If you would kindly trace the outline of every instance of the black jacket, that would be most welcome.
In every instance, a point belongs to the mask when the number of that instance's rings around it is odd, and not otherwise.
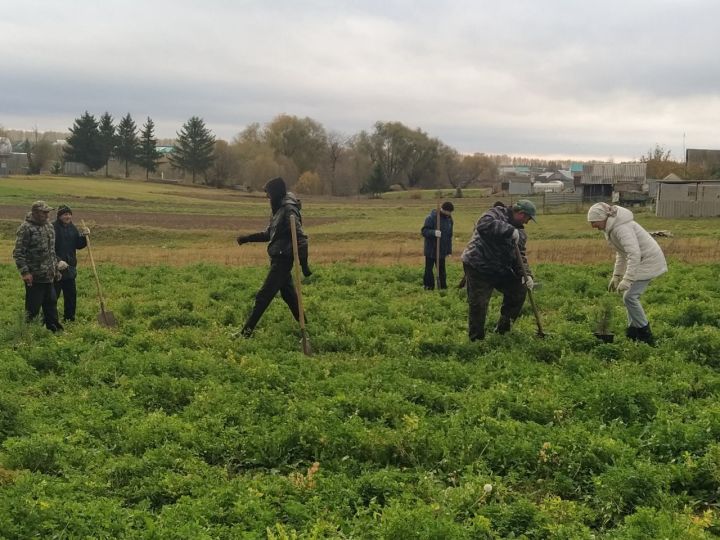
[[[77,275],[77,263],[76,250],[85,248],[87,245],[87,240],[85,236],[80,235],[77,228],[73,223],[65,224],[58,220],[53,223],[55,231],[55,251],[58,260],[65,261],[70,267],[62,273],[62,279],[75,279]]]
[[[292,192],[288,192],[277,209],[273,214],[265,231],[248,235],[241,238],[246,242],[269,242],[267,250],[270,257],[293,257],[290,220],[293,216],[296,220],[296,229],[298,240],[299,259],[306,260],[308,251],[308,239],[302,228],[301,203]]]
[[[437,210],[434,208],[426,218],[420,233],[424,236],[424,256],[433,259],[437,257],[437,246],[436,237],[434,233],[437,225]],[[453,218],[441,212],[440,225],[441,234],[440,243],[440,257],[444,258],[453,253],[452,252]]]

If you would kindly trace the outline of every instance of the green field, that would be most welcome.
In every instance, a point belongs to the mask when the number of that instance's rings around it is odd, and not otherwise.
[[[96,260],[124,266],[165,264],[177,266],[192,263],[214,263],[233,266],[257,266],[266,263],[264,246],[252,245],[238,249],[234,242],[236,234],[264,229],[268,215],[268,203],[261,193],[243,193],[233,190],[93,178],[41,177],[12,177],[0,179],[0,264],[9,262],[15,230],[34,199],[46,199],[51,205],[68,204],[74,209],[76,221],[85,218],[92,228]],[[434,199],[412,198],[415,192],[386,193],[381,199],[352,198],[303,197],[305,228],[310,235],[313,261],[323,264],[342,262],[366,265],[422,265],[422,241],[419,232],[425,217],[436,204]],[[590,229],[584,214],[542,214],[537,224],[528,225],[530,261],[574,264],[607,262],[613,257],[601,235]],[[638,221],[649,230],[671,230],[674,237],[660,240],[667,255],[682,262],[711,262],[720,260],[720,230],[717,219],[693,219],[663,220],[644,209],[636,209]],[[492,197],[477,197],[479,190],[465,190],[471,196],[453,200],[455,206],[454,265],[470,235],[475,221],[496,199]],[[435,191],[424,191],[423,195],[434,195]]]
[[[247,219],[267,216],[266,200],[216,190],[72,178],[76,213],[130,212],[131,206],[156,216],[160,226],[94,224],[92,240],[103,258],[120,246],[144,252],[152,264],[140,258],[99,267],[108,305],[120,322],[116,330],[99,327],[93,280],[83,254],[80,259],[78,320],[61,335],[22,322],[22,288],[8,251],[16,222],[10,215],[2,220],[0,286],[6,294],[0,311],[0,538],[704,539],[720,536],[720,263],[685,263],[671,257],[669,273],[653,282],[643,298],[659,346],[652,348],[623,338],[624,309],[619,296],[605,292],[613,255],[581,215],[544,216],[530,228],[530,243],[595,250],[593,265],[543,262],[537,250],[534,272],[543,286],[535,295],[549,337],[535,338],[535,324],[528,306],[511,333],[503,337],[490,333],[484,342],[468,343],[464,291],[423,292],[419,231],[429,201],[307,200],[305,219],[335,218],[311,227],[311,258],[316,274],[304,284],[313,357],[301,355],[298,327],[279,298],[266,313],[250,340],[231,338],[242,324],[266,271],[261,245],[256,260],[162,265],[158,252],[202,249],[232,233],[217,228],[179,229],[166,215],[195,210],[207,218],[249,208]],[[395,245],[391,232],[405,236],[413,255],[395,262],[385,258],[375,265],[312,259],[313,247],[348,249],[360,233],[377,252]],[[650,228],[672,229],[687,258],[698,257],[719,242],[716,219],[665,222],[641,213],[638,220]],[[41,193],[54,204],[68,201],[66,179],[0,179],[0,208],[27,207]],[[458,201],[459,252],[486,200]],[[601,306],[610,305],[617,342],[603,345],[591,335]],[[460,280],[459,263],[449,264],[449,284]],[[499,299],[493,299],[488,324],[498,317]]]

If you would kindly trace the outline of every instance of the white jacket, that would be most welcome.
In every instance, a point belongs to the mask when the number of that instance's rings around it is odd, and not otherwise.
[[[613,274],[622,276],[629,281],[636,281],[653,279],[667,271],[667,264],[661,248],[655,240],[645,229],[635,222],[631,211],[616,205],[617,213],[614,217],[608,217],[605,231],[605,235],[608,242],[617,252],[614,270]]]

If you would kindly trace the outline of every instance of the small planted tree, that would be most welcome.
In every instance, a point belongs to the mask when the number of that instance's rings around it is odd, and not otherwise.
[[[612,325],[613,305],[611,301],[605,298],[598,306],[597,305],[595,327],[595,336],[605,342],[612,342],[614,338],[612,331]]]

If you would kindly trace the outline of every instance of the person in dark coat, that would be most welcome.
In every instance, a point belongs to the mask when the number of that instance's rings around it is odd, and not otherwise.
[[[72,221],[72,210],[67,205],[61,205],[57,211],[57,218],[53,224],[55,232],[55,249],[58,260],[58,268],[61,273],[61,279],[55,282],[55,289],[58,300],[62,295],[64,299],[63,310],[63,321],[75,321],[77,298],[76,280],[77,274],[77,263],[76,250],[85,248],[87,244],[87,236],[90,230],[84,227],[80,232]]]
[[[437,263],[438,273],[439,289],[447,289],[445,258],[452,253],[453,220],[452,215],[454,208],[453,202],[445,201],[440,208],[440,229],[437,228],[437,209],[433,209],[426,218],[421,231],[424,241],[425,268],[423,282],[425,290],[433,290],[435,286],[435,279],[433,273],[433,268]],[[440,257],[437,262],[437,238],[440,238]]]
[[[534,286],[533,277],[526,258],[526,246],[527,236],[523,227],[531,220],[535,221],[536,209],[530,200],[519,200],[511,207],[497,204],[481,216],[475,226],[472,237],[461,256],[465,274],[469,309],[468,316],[468,333],[471,341],[485,339],[485,325],[488,307],[493,290],[499,290],[503,295],[500,318],[494,330],[501,334],[509,331],[515,319],[519,316],[526,297],[526,291]],[[515,249],[516,244],[519,248],[522,260],[518,260]],[[527,279],[523,278],[521,263],[525,268]]]
[[[49,222],[49,213],[52,209],[43,201],[36,201],[32,206],[24,221],[17,230],[13,257],[25,286],[25,305],[26,319],[29,323],[38,316],[41,308],[43,312],[43,321],[47,329],[54,332],[64,329],[58,320],[57,305],[57,298],[53,284],[60,276],[55,249],[55,235],[53,227]]]
[[[305,275],[310,275],[307,265],[308,239],[302,228],[301,205],[293,193],[287,191],[284,181],[280,176],[267,181],[264,190],[270,202],[272,213],[269,225],[265,231],[237,237],[237,244],[242,245],[249,242],[268,242],[267,252],[270,258],[270,268],[263,284],[256,295],[254,307],[243,328],[238,334],[243,337],[250,337],[264,312],[278,292],[290,309],[294,318],[299,321],[299,312],[298,297],[293,282],[291,273],[294,261],[290,220],[296,218],[296,226],[299,256],[304,262],[303,267]]]

